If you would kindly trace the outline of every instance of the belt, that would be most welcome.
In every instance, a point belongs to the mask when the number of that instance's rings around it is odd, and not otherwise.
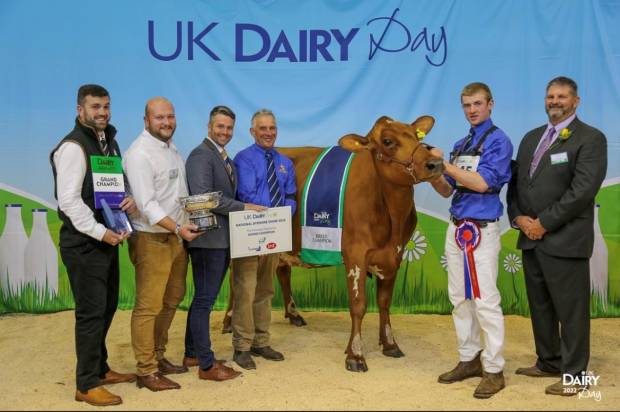
[[[476,223],[479,227],[483,228],[487,226],[490,223],[498,222],[499,218],[488,220],[478,219],[474,219],[468,218],[458,219],[454,216],[450,215],[450,219],[454,224],[458,226],[459,225],[465,220],[470,221]]]

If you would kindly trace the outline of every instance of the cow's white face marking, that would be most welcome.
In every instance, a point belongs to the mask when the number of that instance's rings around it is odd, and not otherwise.
[[[356,334],[353,339],[351,345],[351,349],[354,355],[359,356],[363,356],[362,343],[361,336],[360,334]]]
[[[354,278],[353,279],[353,290],[355,293],[355,298],[357,298],[359,293],[359,285],[360,269],[356,264],[355,269],[351,269],[348,275],[348,277]]]
[[[397,245],[396,249],[398,254],[401,254],[399,253],[403,250],[402,249],[401,245]]]
[[[393,345],[394,343],[394,338],[392,333],[391,328],[389,324],[386,324],[385,327],[386,340],[389,345]]]
[[[382,271],[383,270],[376,265],[370,265],[369,268],[370,272],[376,276],[378,278],[382,280],[384,279],[384,275],[381,273]]]

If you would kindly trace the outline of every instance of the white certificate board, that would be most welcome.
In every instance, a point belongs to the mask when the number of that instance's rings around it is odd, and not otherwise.
[[[290,206],[285,206],[268,209],[262,212],[252,211],[229,212],[229,227],[231,246],[231,257],[233,258],[274,253],[292,251],[292,239],[291,210]]]

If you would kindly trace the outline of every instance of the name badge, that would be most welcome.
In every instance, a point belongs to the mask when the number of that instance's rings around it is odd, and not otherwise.
[[[567,152],[561,152],[563,153],[559,153],[551,154],[550,159],[551,157],[551,164],[554,165],[558,164],[567,163],[568,159]]]
[[[178,173],[179,173],[178,169],[172,169],[170,170],[169,171],[169,178],[170,180],[175,179],[178,177]]]
[[[460,155],[455,159],[454,164],[458,167],[464,170],[476,172],[480,159],[480,155]]]

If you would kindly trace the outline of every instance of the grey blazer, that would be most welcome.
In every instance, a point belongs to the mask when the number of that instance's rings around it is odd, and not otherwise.
[[[244,203],[235,199],[237,178],[232,181],[226,169],[225,163],[216,147],[212,142],[205,138],[202,143],[191,152],[186,162],[186,173],[190,196],[209,192],[222,191],[222,196],[218,208],[212,210],[216,215],[220,228],[208,231],[187,244],[189,248],[226,248],[230,246],[229,234],[228,213],[232,211],[239,211],[244,209]],[[233,163],[233,173],[236,177],[236,170]]]
[[[547,254],[560,257],[590,258],[593,248],[594,199],[606,175],[607,165],[607,143],[604,133],[576,119],[567,128],[573,133],[565,140],[556,140],[542,158],[532,177],[529,176],[529,169],[536,147],[546,129],[546,125],[528,132],[522,140],[518,150],[515,166],[507,194],[508,214],[511,222],[519,215],[538,217],[547,231],[541,240],[531,240],[520,231],[517,247],[521,249],[531,249],[538,247]]]

